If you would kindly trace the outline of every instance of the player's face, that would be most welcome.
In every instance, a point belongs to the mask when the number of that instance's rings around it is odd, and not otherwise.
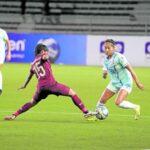
[[[40,54],[46,54],[47,56],[48,52],[49,51],[46,51],[42,50]]]
[[[104,44],[105,54],[109,57],[111,57],[113,55],[115,48],[115,46],[111,43],[107,42]]]

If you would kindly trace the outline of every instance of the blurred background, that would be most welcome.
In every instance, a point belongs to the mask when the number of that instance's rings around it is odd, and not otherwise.
[[[108,37],[117,41],[117,50],[127,56],[132,65],[137,66],[150,66],[150,0],[80,0],[0,0],[0,27],[6,30],[9,34],[11,41],[13,56],[12,62],[31,62],[33,59],[32,49],[34,49],[35,45],[40,42],[47,44],[50,49],[50,56],[53,63],[63,64],[92,65],[97,65],[101,64],[101,59],[103,56],[103,43]]]

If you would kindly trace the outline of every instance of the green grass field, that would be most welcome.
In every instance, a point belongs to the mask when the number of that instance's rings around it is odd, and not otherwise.
[[[17,88],[23,84],[27,77],[30,66],[29,64],[5,64],[3,68],[3,77],[4,81],[3,88],[3,93],[0,97],[0,149],[3,150],[142,150],[150,149],[150,68],[135,68],[135,71],[141,81],[145,86],[145,91],[140,91],[134,84],[133,88],[133,92],[129,95],[128,100],[141,105],[142,111],[140,120],[134,120],[133,117],[134,114],[132,110],[125,110],[116,107],[114,103],[114,96],[107,104],[110,113],[108,118],[106,120],[95,122],[87,122],[83,117],[81,112],[73,104],[70,98],[66,97],[58,97],[51,95],[47,99],[42,101],[36,106],[27,112],[21,115],[15,121],[4,121],[3,117],[12,113],[26,102],[30,100],[35,90],[36,82],[35,78],[31,81],[27,88],[21,91],[17,91]],[[109,79],[105,80],[101,78],[101,68],[92,66],[72,66],[54,65],[52,66],[55,77],[58,81],[67,84],[75,90],[90,110],[94,110],[96,104],[100,95],[109,81]]]

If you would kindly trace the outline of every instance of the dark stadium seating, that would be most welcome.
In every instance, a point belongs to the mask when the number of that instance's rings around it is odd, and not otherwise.
[[[5,29],[9,31],[22,32],[60,33],[74,33],[95,34],[128,35],[150,35],[150,0],[89,0],[31,0],[33,1],[27,0],[0,0],[0,26]]]

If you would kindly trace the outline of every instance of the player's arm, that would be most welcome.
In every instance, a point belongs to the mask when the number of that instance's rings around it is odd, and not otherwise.
[[[103,70],[103,78],[106,79],[107,78],[107,74],[108,74],[107,70]]]
[[[106,79],[108,74],[106,65],[105,64],[103,60],[102,71],[102,76],[105,80]]]
[[[6,41],[6,43],[8,51],[6,58],[8,61],[11,59],[11,53],[10,42],[8,38]]]
[[[24,84],[24,85],[21,86],[18,90],[26,88],[26,87],[32,78],[33,77],[33,73],[31,71],[27,78]]]
[[[127,70],[131,73],[132,77],[134,80],[136,84],[139,89],[144,90],[144,85],[140,83],[132,67],[130,66],[132,65],[127,64],[129,65],[126,65]]]

